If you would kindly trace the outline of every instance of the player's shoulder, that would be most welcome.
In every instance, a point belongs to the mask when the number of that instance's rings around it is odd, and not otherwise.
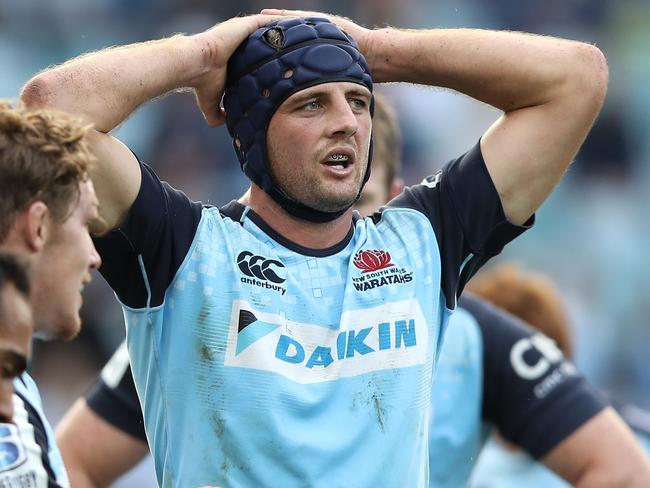
[[[534,329],[529,325],[517,317],[506,310],[496,306],[489,302],[470,292],[465,292],[459,300],[458,306],[472,315],[475,319],[481,332],[484,337],[501,337],[501,341],[505,341],[507,337],[515,339],[532,335],[535,333]]]
[[[13,382],[15,391],[24,401],[29,403],[40,409],[42,408],[42,402],[39,389],[36,383],[30,375],[26,372],[15,378]]]
[[[14,410],[13,425],[0,424],[0,456],[2,460],[0,464],[0,486],[33,486],[64,487],[69,485],[60,452],[54,438],[51,427],[44,413],[40,396],[36,384],[29,375],[25,374],[15,380]],[[26,479],[32,484],[24,484]]]

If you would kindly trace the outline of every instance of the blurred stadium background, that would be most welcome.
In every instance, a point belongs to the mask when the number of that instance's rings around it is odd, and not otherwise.
[[[562,291],[574,323],[577,364],[591,381],[619,398],[650,409],[650,260],[646,251],[650,236],[650,48],[650,0],[437,0],[293,0],[268,4],[253,0],[226,1],[206,0],[0,0],[0,98],[17,98],[21,85],[35,72],[79,54],[104,47],[166,36],[178,32],[195,33],[239,13],[255,13],[265,6],[322,10],[346,15],[367,26],[428,27],[472,27],[519,30],[583,40],[597,44],[607,55],[610,67],[610,87],[607,102],[594,129],[563,182],[543,206],[534,229],[508,248],[500,259],[516,260],[553,278]],[[247,188],[224,128],[208,129],[189,94],[173,94],[140,110],[116,132],[145,161],[151,163],[164,178],[196,199],[219,205],[239,196]],[[445,91],[393,85],[379,88],[396,105],[404,137],[403,174],[407,183],[414,183],[472,145],[499,113],[472,100]],[[84,331],[74,344],[36,344],[32,369],[41,387],[47,415],[54,424],[76,397],[86,392],[101,367],[125,334],[121,312],[99,275],[85,292]],[[150,464],[114,486],[154,486]]]

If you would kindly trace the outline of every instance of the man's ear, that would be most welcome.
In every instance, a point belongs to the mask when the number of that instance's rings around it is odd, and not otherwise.
[[[402,178],[397,177],[393,181],[390,188],[389,195],[389,200],[391,200],[397,196],[403,191],[404,187],[404,182]]]
[[[38,252],[44,247],[51,232],[51,217],[47,205],[41,201],[35,201],[26,209],[18,219],[22,222],[16,222],[22,226],[22,234],[26,247],[32,252]]]

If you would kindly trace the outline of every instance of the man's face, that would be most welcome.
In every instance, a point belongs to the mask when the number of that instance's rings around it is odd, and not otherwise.
[[[13,416],[13,397],[14,391],[13,380],[25,370],[31,351],[31,338],[33,330],[33,319],[30,305],[26,297],[19,293],[13,285],[7,285],[0,293],[1,307],[3,312],[0,318],[0,422],[10,422]]]
[[[286,100],[273,115],[267,131],[267,148],[271,173],[276,183],[293,199],[315,209],[328,212],[336,211],[349,207],[355,200],[363,181],[367,167],[371,128],[370,106],[371,94],[365,86],[347,82],[333,82],[319,85],[297,92]]]
[[[42,253],[33,269],[34,284],[33,304],[38,334],[48,339],[69,340],[76,336],[80,329],[81,321],[79,313],[82,303],[81,293],[85,284],[91,281],[91,271],[99,267],[101,260],[91,240],[88,226],[98,215],[97,200],[92,182],[88,180],[79,184],[80,196],[70,216],[63,222],[51,222],[52,231],[47,240]]]

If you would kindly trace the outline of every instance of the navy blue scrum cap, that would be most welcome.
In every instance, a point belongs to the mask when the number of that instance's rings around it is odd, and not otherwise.
[[[247,176],[292,215],[315,222],[331,221],[344,213],[348,208],[333,212],[324,212],[307,206],[288,196],[272,178],[267,157],[266,134],[271,118],[279,106],[295,92],[320,84],[330,82],[351,82],[364,85],[372,92],[373,86],[369,67],[355,40],[325,18],[290,18],[272,22],[252,33],[237,49],[231,57],[228,64],[226,85],[223,102],[226,113],[226,124],[242,169]],[[370,173],[370,160],[364,181],[368,180]],[[372,115],[374,108],[374,100],[370,107]],[[372,145],[369,160],[372,156]]]

